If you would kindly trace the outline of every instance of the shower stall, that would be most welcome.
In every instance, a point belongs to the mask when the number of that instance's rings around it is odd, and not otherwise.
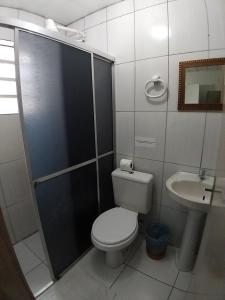
[[[17,89],[20,117],[25,149],[25,155],[39,228],[53,279],[57,278],[89,249],[91,242],[90,236],[92,224],[99,213],[113,207],[113,195],[111,179],[111,173],[114,167],[113,92],[113,58],[102,53],[82,47],[82,44],[71,45],[57,34],[52,34],[40,27],[19,21],[11,22],[1,19],[0,23],[15,29],[15,52]]]

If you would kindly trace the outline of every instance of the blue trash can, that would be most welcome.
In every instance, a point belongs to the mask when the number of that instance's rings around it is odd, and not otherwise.
[[[165,256],[168,243],[169,239],[169,230],[167,226],[162,224],[156,223],[154,223],[147,227],[145,231],[146,247],[147,252],[150,258],[158,260],[164,257]]]

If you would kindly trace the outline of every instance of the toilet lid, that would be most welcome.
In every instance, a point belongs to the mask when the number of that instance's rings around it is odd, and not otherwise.
[[[92,228],[92,233],[94,238],[98,241],[105,244],[113,244],[121,242],[129,238],[133,234],[136,229],[137,225],[137,213],[120,207],[116,207],[105,212],[98,217],[95,221]]]

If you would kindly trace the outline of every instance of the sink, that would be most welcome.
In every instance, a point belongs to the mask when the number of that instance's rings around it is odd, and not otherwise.
[[[166,187],[172,199],[187,208],[188,212],[187,219],[184,232],[182,239],[181,247],[178,253],[176,261],[177,266],[180,271],[189,272],[193,269],[201,238],[206,214],[210,208],[211,199],[214,182],[214,178],[209,176],[202,180],[200,179],[199,175],[186,172],[178,172],[167,179],[166,183]]]
[[[213,177],[208,177],[204,180],[200,180],[199,175],[185,172],[177,172],[169,178],[166,182],[166,186],[168,190],[170,195],[175,201],[184,206],[190,209],[196,210],[204,212],[207,212],[210,206],[212,192],[211,191],[213,187]]]

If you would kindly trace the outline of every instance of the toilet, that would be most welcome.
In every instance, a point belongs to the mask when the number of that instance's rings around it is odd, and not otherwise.
[[[138,233],[138,213],[146,214],[150,211],[152,199],[152,193],[153,175],[145,173],[134,171],[131,173],[117,169],[112,172],[112,177],[114,196],[116,207],[109,210],[99,215],[93,224],[91,234],[92,244],[98,249],[105,251],[105,258],[107,266],[114,268],[119,267],[123,262],[122,250],[129,246],[135,239]]]

